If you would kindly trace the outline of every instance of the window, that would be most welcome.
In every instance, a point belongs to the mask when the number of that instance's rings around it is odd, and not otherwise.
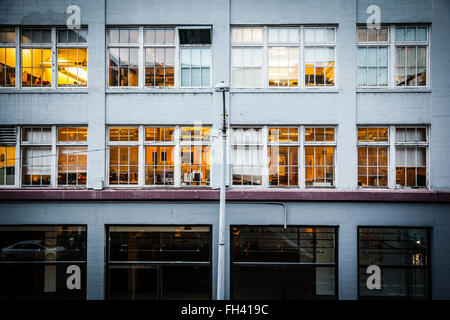
[[[8,146],[0,145],[0,186],[15,185],[15,146]]]
[[[335,133],[335,128],[329,127],[330,128],[318,127],[305,127],[305,185],[308,187],[329,187],[334,185],[335,151],[336,142]]]
[[[47,299],[86,299],[86,260],[87,240],[86,227],[72,225],[38,226],[20,226],[0,226],[0,246],[1,250],[0,257],[0,283],[0,299],[17,300],[22,299],[26,300]],[[79,270],[80,280],[75,287],[68,287],[68,283],[74,283],[68,280],[77,268]]]
[[[299,167],[298,159],[299,149],[299,139],[298,128],[269,128],[269,145],[268,149],[269,157],[269,186],[298,186],[299,182],[299,175],[298,171]]]
[[[26,128],[22,128],[22,186],[51,186],[52,153],[52,136],[51,127],[34,127]]]
[[[335,36],[335,28],[304,28],[304,34],[305,50],[304,54],[305,66],[305,86],[334,86],[335,80],[335,45],[336,41]]]
[[[21,127],[21,134],[20,148],[21,152],[21,186],[42,186],[55,187],[78,186],[85,187],[87,178],[87,127]]]
[[[258,128],[234,128],[232,135],[232,150],[233,154],[232,159],[232,177],[233,185],[262,185],[263,183],[262,166],[263,168],[262,160],[263,148],[262,133],[262,129]]]
[[[206,186],[210,184],[210,127],[150,126],[141,126],[137,127],[109,127],[109,182],[110,186],[124,185],[147,186]],[[141,152],[143,153],[143,161],[139,160]]]
[[[210,148],[209,144],[210,138],[210,127],[181,127],[181,141],[180,145],[181,155],[181,185],[210,185]]]
[[[46,29],[22,29],[22,47],[21,51],[22,61],[22,87],[50,87],[52,84],[52,51],[51,28]]]
[[[278,127],[265,126],[261,128],[234,128],[231,136],[232,154],[231,160],[232,182],[233,186],[291,187],[334,187],[335,150],[336,146],[335,127],[306,127],[302,126]]]
[[[388,128],[380,127],[374,127],[370,128],[358,128],[358,185],[362,187],[388,187],[388,159],[389,143]]]
[[[16,66],[15,29],[0,28],[0,87],[15,87],[16,83]]]
[[[427,158],[428,142],[427,127],[403,127],[405,128],[396,127],[396,139],[395,143],[396,147],[396,185],[402,187],[419,188],[427,187]]]
[[[50,88],[87,87],[87,36],[88,32],[87,28],[72,30],[66,28],[46,27],[27,27],[17,28],[0,28],[0,87],[19,88]],[[18,59],[20,63],[16,63]]]
[[[210,87],[211,51],[211,27],[203,27],[198,29],[193,27],[139,27],[126,29],[113,27],[108,29],[109,81],[109,87],[161,88],[171,88],[190,87],[195,88]]]
[[[58,87],[87,87],[87,29],[72,30],[66,29],[57,29],[58,41],[57,40],[58,51]]]
[[[138,31],[137,29],[108,29],[109,63],[109,86],[114,87],[114,86],[125,87],[136,87],[139,83],[139,54]]]
[[[309,299],[336,299],[337,267],[336,263],[337,231],[335,227],[302,227],[290,226],[285,229],[278,226],[231,226],[231,299],[240,300],[278,300],[285,299],[290,300]]]
[[[428,32],[427,27],[396,27],[396,86],[427,86],[427,62],[428,40]]]
[[[58,152],[58,186],[85,186],[87,178],[87,127],[66,127],[64,128],[58,128],[58,135],[57,133],[58,144],[57,148]]]
[[[232,87],[237,88],[291,88],[296,88],[308,86],[334,86],[335,49],[335,27],[231,27],[231,65]],[[305,76],[305,83],[299,83],[299,77],[304,72]],[[302,53],[305,64],[300,63],[300,53]],[[304,42],[299,41],[304,37]]]
[[[388,86],[389,54],[389,27],[380,27],[380,29],[369,29],[365,27],[358,27],[358,86]]]
[[[389,135],[389,131],[387,127],[358,127],[358,186],[363,187],[388,187],[388,169]]]
[[[114,185],[138,185],[138,155],[139,131],[138,127],[111,127],[109,130],[109,184]]]
[[[174,185],[175,146],[174,127],[149,127],[145,129],[145,185]]]
[[[418,228],[364,227],[358,227],[358,234],[359,266],[359,299],[430,299],[430,291],[431,275],[429,255],[430,249],[430,230],[425,228]],[[366,272],[369,265],[375,265],[381,268],[381,289],[377,290],[368,290],[366,283],[367,279],[370,275]]]
[[[144,33],[145,59],[145,86],[156,87],[173,87],[175,84],[175,52],[176,48],[175,43],[175,33],[173,28],[169,29],[165,29],[145,28]]]
[[[15,186],[16,160],[16,127],[0,127],[0,187],[5,186]]]
[[[108,243],[106,272],[107,276],[107,299],[154,300],[206,300],[211,299],[211,228],[207,226],[183,225],[185,226],[108,226]]]

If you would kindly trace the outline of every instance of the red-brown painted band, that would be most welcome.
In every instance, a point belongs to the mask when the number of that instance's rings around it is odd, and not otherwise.
[[[450,191],[410,190],[358,190],[354,191],[332,190],[303,190],[281,189],[233,189],[227,191],[227,200],[236,201],[357,201],[380,202],[450,202]],[[2,189],[0,193],[0,201],[87,201],[162,200],[190,200],[219,201],[219,190],[215,189],[110,189],[98,190],[76,189]]]

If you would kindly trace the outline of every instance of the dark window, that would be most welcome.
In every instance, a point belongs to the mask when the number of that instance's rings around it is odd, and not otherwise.
[[[0,226],[0,299],[85,299],[86,293],[86,227],[80,226]],[[79,272],[79,280],[69,281],[69,283],[80,286],[68,287],[68,277]],[[73,272],[73,268],[78,269]]]
[[[182,44],[211,44],[211,30],[209,29],[179,29],[179,43]]]
[[[232,242],[231,251],[232,261],[232,270],[231,274],[232,280],[232,299],[244,300],[249,299],[270,299],[274,300],[285,299],[291,300],[306,299],[332,299],[336,297],[336,228],[328,227],[289,227],[285,229],[278,226],[232,226]]]
[[[364,299],[429,299],[430,285],[430,272],[429,265],[430,239],[429,229],[425,228],[406,228],[360,227],[358,234],[359,258],[359,298]],[[378,266],[380,270],[381,289],[369,289],[366,282],[373,272],[367,272],[367,268],[372,265]]]
[[[108,264],[107,268],[108,276],[108,299],[155,300],[199,299],[203,300],[211,298],[211,234],[210,227],[204,226],[110,226],[108,230],[109,237]]]

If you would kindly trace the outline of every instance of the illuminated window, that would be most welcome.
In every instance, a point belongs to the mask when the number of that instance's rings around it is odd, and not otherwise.
[[[394,300],[407,299],[421,300],[430,298],[430,285],[431,281],[430,258],[430,230],[426,228],[361,227],[358,227],[358,233],[359,299],[396,299]],[[375,290],[369,290],[367,284],[372,273],[367,271],[368,267],[374,265],[380,268],[381,289]]]
[[[82,186],[86,185],[87,175],[87,127],[65,127],[63,128],[58,128],[57,138],[58,140],[57,144],[58,156],[58,186]]]
[[[396,27],[396,86],[427,86],[427,68],[428,34],[428,28],[424,26],[419,27]]]
[[[269,128],[269,144],[268,148],[269,158],[268,165],[269,163],[269,186],[298,186],[299,178],[298,173],[299,165],[298,161],[299,147],[299,143],[298,128]]]
[[[150,29],[144,29],[145,62],[145,86],[164,87],[171,87],[175,85],[175,52],[176,48],[175,43],[175,34],[174,29],[158,29],[152,28]]]
[[[15,146],[5,145],[0,145],[0,186],[11,185],[15,185],[15,163],[16,165],[15,156],[16,158],[15,151]]]
[[[270,87],[298,87],[299,48],[299,28],[268,28],[268,42],[269,46],[268,51],[268,83]]]
[[[210,127],[180,127],[180,152],[181,160],[180,158],[181,166],[180,168],[181,172],[181,185],[210,185]]]
[[[109,86],[112,87],[118,86],[119,87],[136,87],[139,83],[139,54],[138,31],[137,29],[108,29],[109,49]]]
[[[16,84],[16,73],[15,69],[16,65],[16,59],[15,36],[15,29],[6,29],[0,28],[0,87],[14,87]]]
[[[304,28],[304,37],[305,47],[304,51],[305,81],[305,86],[334,86],[335,82],[335,46],[336,42],[335,37],[335,28]]]
[[[358,185],[361,187],[388,187],[388,164],[389,142],[389,131],[387,127],[358,127]]]
[[[51,29],[22,29],[22,47],[21,51],[22,65],[22,87],[50,87],[52,84],[52,52]]]
[[[52,159],[54,156],[52,153],[52,133],[50,127],[36,128],[38,127],[22,128],[22,186],[51,186],[51,177]]]
[[[335,128],[329,127],[305,127],[305,149],[305,185],[308,187],[329,187],[334,186],[335,172],[335,149],[336,143],[335,132]]]
[[[139,165],[138,156],[139,152],[138,141],[139,140],[138,136],[139,129],[136,127],[111,127],[109,130],[109,184],[114,185],[138,185],[139,169]]]
[[[62,29],[58,29],[58,87],[86,87],[88,74],[87,67],[87,29],[74,30]]]
[[[262,160],[263,156],[262,128],[234,128],[232,134],[232,177],[233,185],[263,185],[263,164]]]
[[[417,188],[423,188],[427,187],[427,154],[428,148],[427,127],[403,127],[405,128],[396,127],[396,143],[396,184],[402,187]]]
[[[174,185],[175,146],[174,133],[174,127],[146,127],[145,132],[145,185]]]

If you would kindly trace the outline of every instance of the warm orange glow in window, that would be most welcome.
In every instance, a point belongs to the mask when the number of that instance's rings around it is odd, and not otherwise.
[[[58,86],[80,87],[87,86],[87,80],[88,76],[87,67],[87,48],[63,48],[58,50]]]

